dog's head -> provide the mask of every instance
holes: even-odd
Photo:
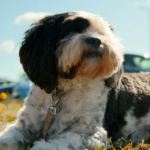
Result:
[[[67,13],[49,16],[41,20],[37,23],[30,29],[26,31],[26,35],[20,49],[20,60],[26,73],[33,82],[46,91],[49,92],[57,86],[59,77],[68,79],[72,79],[79,76],[85,77],[91,79],[98,78],[102,78],[106,79],[113,76],[112,75],[116,73],[121,69],[123,60],[122,47],[119,43],[119,39],[115,36],[109,23],[98,16],[90,13],[82,12],[73,12],[71,13]]]

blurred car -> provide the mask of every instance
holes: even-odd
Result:
[[[149,57],[145,57],[140,55],[130,54],[125,54],[124,58],[125,60],[123,64],[124,68],[124,72],[130,72],[128,73],[133,72],[150,72],[150,59]]]
[[[27,76],[23,76],[25,77],[22,77],[20,81],[18,82],[17,83],[14,87],[13,89],[12,96],[14,98],[18,98],[16,99],[23,100],[26,96],[27,98],[28,93],[30,89],[30,85],[31,81],[29,80]]]
[[[17,83],[6,79],[0,79],[0,94],[5,93],[8,95],[11,95],[12,92],[14,87],[16,84]]]

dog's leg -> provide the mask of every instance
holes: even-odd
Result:
[[[33,150],[71,150],[88,150],[86,149],[94,150],[101,146],[105,147],[108,140],[105,130],[102,127],[100,131],[101,132],[94,133],[93,135],[83,134],[79,134],[72,132],[66,132],[49,139],[49,140],[46,141],[42,140],[34,143],[34,146],[30,149]]]
[[[33,85],[32,86],[30,92],[28,96],[25,101],[23,108],[19,111],[18,116],[14,124],[13,124],[8,127],[2,132],[0,134],[0,150],[4,149],[11,150],[12,150],[13,147],[13,150],[20,149],[18,148],[19,144],[19,141],[24,144],[32,140],[32,141],[37,140],[40,138],[40,134],[39,134],[42,128],[43,122],[44,122],[47,111],[48,106],[49,108],[50,102],[50,94],[47,94],[42,90],[40,88]]]

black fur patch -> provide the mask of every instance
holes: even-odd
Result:
[[[62,39],[70,34],[81,33],[86,30],[86,27],[87,29],[90,25],[89,21],[86,19],[79,17],[78,17],[73,20],[68,20],[66,21],[62,24],[60,32],[59,39]]]
[[[137,118],[143,117],[145,115],[149,112],[150,104],[150,74],[147,74],[142,73],[138,74],[124,74],[124,75],[121,81],[120,87],[115,89],[112,89],[110,92],[107,104],[106,112],[105,113],[104,126],[105,128],[108,132],[109,137],[112,137],[113,140],[117,140],[118,139],[122,136],[121,129],[127,123],[124,118],[125,118],[127,111],[133,108],[133,115]]]
[[[57,87],[58,81],[57,60],[55,53],[55,52],[57,48],[58,39],[60,31],[61,26],[64,20],[69,15],[66,13],[64,14],[57,15],[46,17],[41,20],[30,29],[27,31],[23,42],[21,46],[19,56],[20,54],[20,61],[22,64],[24,69],[31,81],[38,85],[39,87],[43,89],[47,92],[52,92],[50,91]]]

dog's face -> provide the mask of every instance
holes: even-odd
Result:
[[[90,79],[101,78],[105,79],[110,77],[121,69],[123,60],[122,47],[119,43],[119,39],[115,36],[109,23],[98,16],[90,13],[82,12],[71,12],[73,13],[68,13],[50,16],[43,19],[39,21],[36,25],[26,32],[25,38],[20,49],[20,59],[25,71],[31,80],[40,87],[48,92],[55,88],[58,83],[58,77],[70,79],[80,76],[85,77]]]

